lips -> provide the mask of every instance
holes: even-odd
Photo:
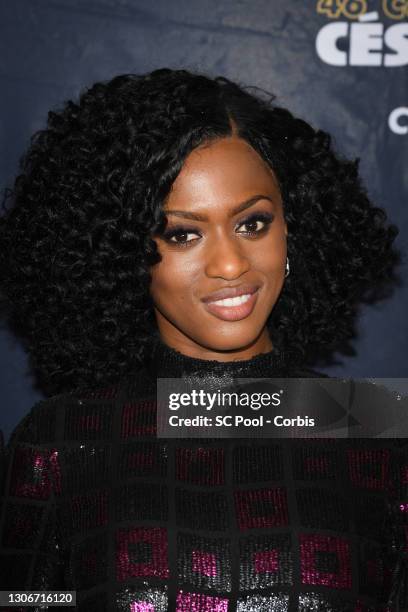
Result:
[[[221,290],[210,295],[203,299],[206,310],[221,320],[232,321],[240,320],[249,316],[252,312],[255,306],[258,297],[259,287],[250,285],[234,288]]]
[[[224,288],[209,295],[201,299],[205,303],[213,302],[224,299],[237,297],[243,295],[251,294],[251,295],[255,293],[259,287],[258,285],[241,285],[238,287],[228,288]]]

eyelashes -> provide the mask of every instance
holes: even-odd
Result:
[[[161,237],[167,242],[174,246],[188,247],[189,246],[201,238],[200,232],[196,227],[181,225],[179,225],[164,232]],[[273,215],[266,213],[254,213],[249,216],[237,224],[237,228],[244,226],[251,227],[253,228],[243,232],[241,231],[236,233],[242,234],[248,237],[257,237],[264,234],[268,229],[274,218]],[[191,234],[200,237],[191,239]]]

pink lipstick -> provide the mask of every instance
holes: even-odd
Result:
[[[214,315],[221,320],[231,321],[235,321],[243,319],[249,316],[252,312],[255,306],[258,297],[259,287],[251,285],[244,285],[234,288],[226,288],[216,292],[202,299],[207,311]]]

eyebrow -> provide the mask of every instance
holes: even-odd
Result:
[[[255,195],[249,199],[237,205],[227,216],[232,217],[240,212],[244,211],[252,206],[261,199],[266,199],[273,203],[273,200],[269,197],[265,195]],[[202,215],[198,213],[188,211],[176,210],[166,210],[165,208],[164,212],[168,215],[173,215],[178,217],[182,217],[198,221],[208,221],[208,217],[206,215]]]

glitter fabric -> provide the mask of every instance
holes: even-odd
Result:
[[[216,555],[212,553],[205,552],[194,550],[192,552],[192,571],[202,574],[206,576],[213,576],[217,575],[217,570]]]
[[[122,612],[167,612],[168,606],[167,586],[160,588],[149,588],[146,582],[142,582],[142,588],[129,587],[117,593],[115,597],[115,603],[109,607]]]
[[[181,532],[177,538],[177,552],[178,574],[179,580],[193,585],[197,588],[205,588],[212,591],[216,590],[223,591],[231,591],[231,569],[232,563],[230,542],[228,538],[204,537]]]
[[[92,536],[82,540],[73,547],[72,568],[73,577],[74,581],[83,584],[86,589],[91,588],[107,580],[107,561],[108,557],[107,538],[105,533],[97,536]]]
[[[240,599],[237,603],[237,612],[288,612],[289,595],[275,595],[269,596],[253,595],[244,599]]]
[[[25,448],[19,448],[16,452],[11,480],[11,491],[13,496],[20,497],[24,497],[36,499],[47,499],[51,491],[51,481],[47,470],[50,451],[37,451],[33,449]]]
[[[154,608],[153,604],[146,602],[132,602],[130,606],[130,608],[131,612],[154,612]]]
[[[282,453],[280,447],[276,445],[270,444],[268,446],[262,445],[256,447],[246,446],[238,446],[233,451],[233,473],[234,483],[239,484],[283,479],[283,472]]]
[[[329,598],[321,594],[311,592],[300,596],[299,597],[299,603],[297,608],[297,612],[396,612],[395,608],[381,607],[376,607],[368,606],[358,600],[355,603],[351,600],[340,595],[335,594]]]
[[[302,525],[309,528],[319,528],[328,529],[341,532],[345,532],[350,524],[350,520],[348,504],[340,492],[330,490],[321,488],[308,487],[296,490],[297,506],[299,510]]]
[[[199,593],[185,593],[181,591],[177,594],[176,612],[228,612],[228,600],[224,598],[210,596]]]
[[[4,491],[0,507],[0,590],[76,590],[79,612],[403,612],[408,612],[408,447],[405,440],[291,439],[157,439],[156,377],[202,378],[216,389],[239,377],[258,378],[314,375],[295,366],[297,357],[273,351],[245,361],[223,363],[203,361],[184,356],[155,341],[144,368],[128,374],[108,389],[74,391],[40,401],[15,430],[5,454]]]
[[[224,484],[224,450],[221,448],[206,448],[200,446],[197,448],[180,448],[176,449],[176,478],[181,481],[205,485],[219,485]]]
[[[300,446],[298,441],[294,441],[292,448],[292,460],[294,477],[299,480],[304,481],[337,480],[342,475],[339,471],[342,467],[338,450],[335,444],[331,443],[322,444],[320,440],[312,440],[303,440],[304,444]]]
[[[142,576],[156,576],[162,578],[168,578],[169,574],[169,570],[167,564],[167,534],[165,529],[159,528],[138,528],[134,529],[122,529],[117,531],[116,538],[116,554],[117,580],[121,582],[131,577]]]
[[[389,479],[389,471],[390,455],[389,450],[370,450],[351,449],[347,451],[348,459],[348,463],[350,474],[350,479],[354,486],[359,488],[380,489],[384,489]]]
[[[236,513],[239,527],[242,531],[254,528],[262,528],[284,526],[288,524],[288,518],[287,497],[286,490],[282,488],[275,488],[273,489],[245,490],[239,490],[235,492]]]
[[[343,538],[336,537],[319,534],[300,534],[300,556],[301,574],[302,584],[308,584],[321,585],[343,589],[347,588],[350,589],[352,585],[350,549],[350,542]]]
[[[240,590],[257,590],[275,586],[288,586],[293,585],[293,556],[291,538],[288,533],[277,533],[272,535],[255,535],[240,539]]]

